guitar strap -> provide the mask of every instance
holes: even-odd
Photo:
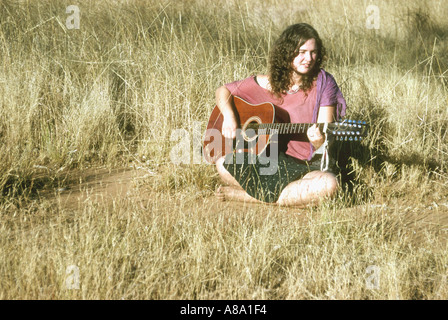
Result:
[[[327,134],[328,124],[329,123],[325,122],[322,133],[325,134],[325,140],[323,145],[318,149],[322,149],[322,153],[320,170],[324,172],[328,170],[329,163],[328,146],[328,136]],[[327,84],[325,70],[324,72],[323,68],[319,74],[317,81],[318,81],[318,85],[317,87],[321,89],[318,92],[316,107],[314,111],[313,119],[317,122],[318,109],[319,109],[321,99],[325,88]]]
[[[329,160],[328,147],[329,142],[327,131],[328,127],[328,123],[325,123],[323,128],[323,132],[325,135],[325,140],[322,146],[321,145],[322,151],[321,164],[320,169],[323,173],[324,172],[328,170],[329,164],[330,158]]]
[[[321,162],[321,171],[325,172],[326,171],[328,170],[329,164],[328,144],[328,140],[329,142],[327,131],[328,127],[328,123],[326,122],[324,125],[323,132],[324,130],[325,136],[324,147]]]

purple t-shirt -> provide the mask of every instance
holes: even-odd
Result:
[[[292,123],[316,123],[318,112],[320,106],[336,106],[337,114],[337,120],[345,116],[346,102],[337,84],[332,75],[321,69],[319,74],[311,89],[306,94],[301,90],[293,94],[287,94],[282,97],[284,101],[280,101],[272,95],[270,91],[265,89],[258,84],[253,76],[245,79],[226,84],[227,89],[234,95],[239,97],[253,104],[260,104],[265,102],[269,102],[288,111]],[[293,139],[288,142],[286,154],[302,160],[310,160],[314,151],[312,144],[307,141]]]

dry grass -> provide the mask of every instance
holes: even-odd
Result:
[[[310,7],[300,1],[231,1],[217,6],[214,1],[78,1],[81,15],[79,31],[65,28],[67,2],[59,1],[16,2],[0,1],[0,194],[0,299],[447,299],[447,166],[447,83],[448,57],[447,8],[442,0],[408,2],[377,1],[381,16],[380,30],[366,29],[365,5],[354,1],[317,1]],[[317,27],[329,51],[326,69],[335,76],[349,104],[348,118],[365,119],[371,124],[370,137],[359,146],[340,145],[341,154],[348,150],[351,158],[340,158],[348,164],[343,176],[345,190],[335,199],[313,209],[301,210],[271,206],[217,202],[212,195],[219,181],[212,167],[205,164],[173,164],[169,154],[178,141],[170,139],[174,130],[185,129],[192,145],[197,122],[204,125],[214,104],[214,90],[221,84],[265,71],[266,58],[272,41],[285,26],[302,20]],[[142,175],[110,176],[90,181],[86,178],[91,169],[131,167]],[[99,184],[109,182],[126,177],[127,191],[115,193]],[[79,289],[74,287],[72,280],[78,280]]]

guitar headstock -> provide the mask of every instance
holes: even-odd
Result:
[[[335,136],[335,140],[340,141],[361,141],[367,134],[367,125],[365,121],[355,120],[346,120],[339,122],[329,123],[326,133]]]

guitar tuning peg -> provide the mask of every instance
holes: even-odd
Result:
[[[353,141],[353,137],[350,136],[349,139],[349,141]]]

